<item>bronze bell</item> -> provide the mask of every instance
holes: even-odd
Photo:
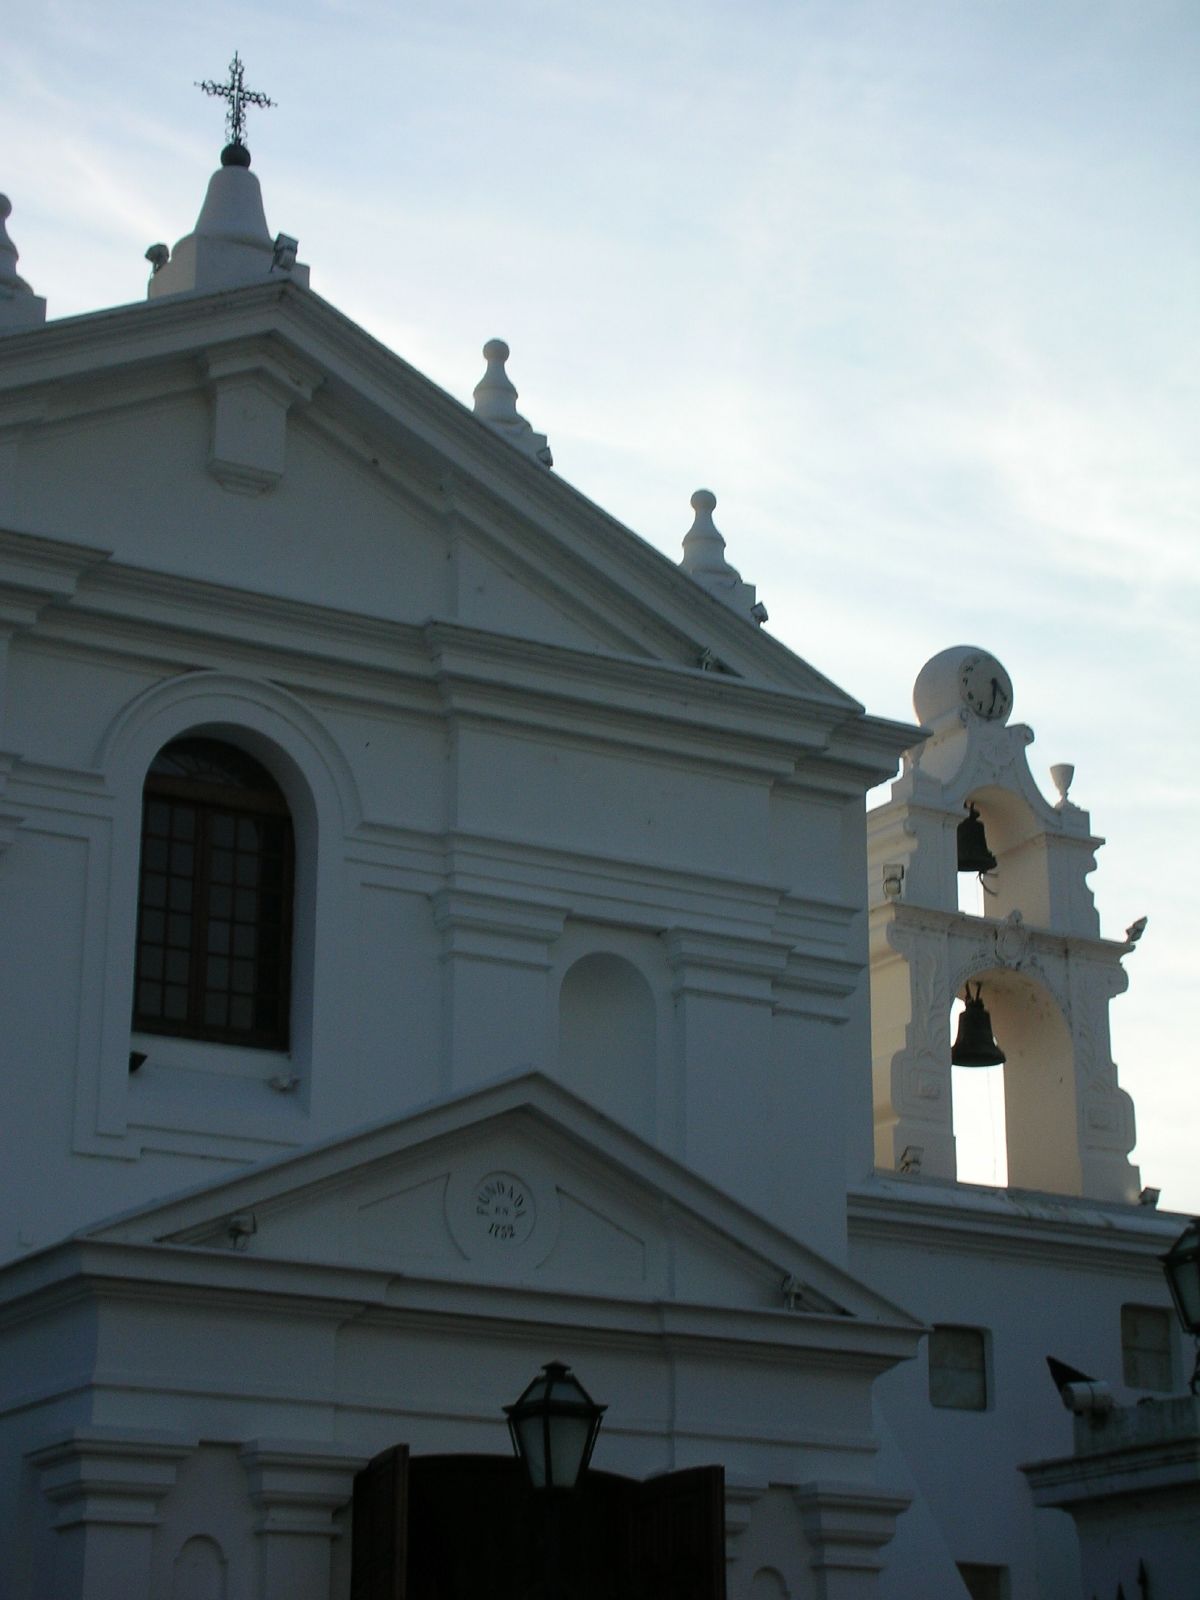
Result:
[[[959,1019],[957,1035],[951,1051],[952,1065],[971,1067],[982,1067],[1003,1064],[1007,1058],[995,1041],[989,1014],[981,999],[981,986],[977,984],[973,998],[968,983],[965,993],[965,1008]]]
[[[983,874],[997,869],[997,860],[988,847],[983,823],[974,804],[968,802],[969,814],[957,827],[957,871]]]

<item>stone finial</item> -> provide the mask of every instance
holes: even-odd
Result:
[[[0,332],[20,331],[44,324],[46,313],[46,300],[34,294],[28,283],[16,273],[18,252],[7,232],[6,222],[13,209],[7,195],[0,194]]]
[[[707,489],[698,489],[692,494],[690,503],[695,513],[693,523],[683,541],[683,554],[680,565],[684,572],[740,613],[760,624],[767,620],[767,608],[755,599],[755,586],[743,582],[737,569],[730,564],[725,555],[725,540],[716,527],[712,515],[717,503],[715,495]]]
[[[153,268],[148,288],[149,299],[190,291],[209,292],[285,278],[307,287],[310,269],[296,261],[297,241],[282,233],[272,238],[266,220],[259,180],[249,167],[249,155],[241,145],[229,144],[222,153],[221,164],[210,179],[204,201],[193,232],[178,241],[168,254],[162,245],[154,245],[145,253]]]
[[[1059,796],[1056,809],[1060,809],[1068,805],[1068,794],[1074,775],[1075,769],[1073,764],[1063,763],[1051,765],[1050,770],[1051,779]]]
[[[473,391],[474,413],[479,419],[518,448],[548,469],[554,461],[545,435],[535,432],[530,423],[516,411],[518,391],[508,376],[505,364],[511,352],[507,343],[499,338],[490,340],[484,345],[482,353],[487,364],[485,372]]]
[[[712,515],[717,503],[715,495],[707,489],[697,489],[691,496],[690,503],[695,513],[693,524],[683,541],[683,556],[680,563],[683,570],[700,580],[715,578],[731,584],[740,582],[740,574],[725,558],[725,540],[716,527]]]

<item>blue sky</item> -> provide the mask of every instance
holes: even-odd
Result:
[[[959,641],[991,647],[1014,677],[1017,717],[1038,733],[1029,760],[1045,789],[1051,762],[1075,762],[1073,796],[1109,841],[1093,881],[1106,934],[1151,917],[1112,1015],[1115,1060],[1137,1103],[1142,1174],[1175,1209],[1200,1210],[1194,1011],[1200,942],[1187,854],[1196,835],[1200,677],[1200,379],[1200,6],[1155,0],[791,0],[612,0],[585,8],[542,0],[395,5],[349,0],[279,6],[46,0],[7,19],[0,132],[22,270],[58,316],[141,298],[147,244],[189,232],[222,139],[221,109],[191,85],[223,74],[234,48],[278,108],[252,114],[248,133],[271,227],[298,235],[314,289],[467,402],[488,336],[508,339],[523,412],[550,437],[559,473],[675,558],[697,485],[713,489],[730,558],[769,606],[770,630],[881,715],[909,717],[911,681],[931,653]]]

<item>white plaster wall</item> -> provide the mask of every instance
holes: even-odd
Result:
[[[1069,1600],[1080,1595],[1077,1544],[1070,1518],[1057,1511],[1036,1511],[1020,1465],[1070,1453],[1073,1424],[1050,1379],[1044,1358],[1051,1355],[1109,1383],[1123,1404],[1140,1397],[1123,1385],[1119,1311],[1124,1302],[1168,1306],[1167,1294],[1154,1250],[1144,1250],[1140,1262],[1121,1247],[1119,1214],[1079,1216],[1085,1226],[1113,1231],[1111,1254],[1095,1241],[1064,1238],[1056,1245],[1037,1245],[1019,1222],[1001,1223],[985,1212],[972,1212],[968,1190],[957,1190],[961,1230],[925,1229],[907,1205],[908,1230],[897,1223],[884,1232],[851,1219],[851,1267],[926,1322],[986,1329],[989,1337],[989,1408],[981,1412],[933,1407],[929,1401],[927,1353],[878,1380],[877,1393],[882,1412],[956,1560],[1010,1566],[1013,1600]],[[1166,1218],[1161,1228],[1164,1249],[1173,1232]],[[930,1204],[939,1204],[937,1191],[926,1190]]]
[[[107,1215],[512,1072],[558,1073],[561,982],[581,957],[629,961],[649,988],[655,1046],[605,1079],[595,1057],[576,1084],[606,1111],[830,1257],[844,1254],[844,1171],[861,1163],[870,1126],[851,1127],[866,1098],[861,772],[804,749],[838,709],[770,694],[805,669],[730,635],[724,610],[681,584],[659,619],[621,566],[603,544],[612,531],[562,493],[555,514],[580,520],[576,547],[546,545],[544,571],[511,507],[559,493],[536,473],[526,488],[462,485],[418,428],[384,425],[379,397],[351,413],[301,373],[233,380],[265,419],[260,456],[209,469],[214,414],[194,352],[57,386],[46,419],[13,442],[0,527],[91,547],[74,572],[69,548],[19,552],[11,668],[0,710],[0,750],[15,758],[3,804],[19,820],[0,870],[0,910],[16,951],[0,968],[5,1053],[0,1091],[21,1206],[0,1222],[0,1260],[34,1250]],[[161,1433],[160,1446],[96,1442],[94,1494],[137,1499],[119,1477],[148,1473],[144,1502],[125,1523],[97,1516],[97,1572],[145,1571],[147,1590],[173,1594],[189,1538],[219,1542],[191,1547],[194,1584],[245,1595],[268,1541],[246,1526],[247,1441],[281,1438],[364,1458],[399,1438],[424,1451],[505,1449],[500,1406],[550,1353],[575,1362],[598,1394],[620,1396],[597,1463],[639,1475],[717,1459],[746,1483],[873,1482],[870,1363],[839,1347],[853,1319],[830,1319],[833,1358],[733,1358],[716,1333],[688,1346],[613,1336],[614,1314],[597,1301],[593,1325],[500,1332],[493,1316],[399,1316],[345,1296],[316,1297],[302,1239],[277,1298],[189,1294],[193,1255],[163,1292],[73,1300],[36,1328],[6,1328],[6,1357],[28,1382],[3,1424],[3,1520],[22,1519],[5,1580],[21,1589],[47,1540],[69,1565],[78,1537],[49,1533],[47,1498],[15,1463],[72,1428]],[[280,781],[298,829],[295,995],[290,1056],[129,1034],[141,792],[146,767],[168,740],[198,730],[245,745]],[[774,1581],[806,1594],[791,1502],[770,1494],[747,1523],[757,1564],[739,1571],[735,1595]],[[713,1259],[680,1251],[678,1286],[700,1301],[721,1287]],[[722,657],[763,662],[763,680],[694,670],[712,629]],[[745,1302],[785,1318],[775,1274],[738,1285]],[[564,1240],[601,1237],[583,1200],[562,1200]],[[604,1249],[617,1278],[624,1258],[614,1224]],[[136,1077],[127,1071],[131,1043],[149,1052]]]
[[[152,1548],[151,1593],[166,1600],[242,1600],[253,1593],[256,1567],[255,1511],[246,1494],[246,1476],[234,1444],[202,1444],[179,1464],[174,1485],[162,1502]]]
[[[41,429],[22,444],[16,496],[21,529],[105,546],[122,563],[323,604],[366,615],[418,620],[446,612],[448,536],[435,513],[369,476],[331,443],[294,418],[289,429],[287,471],[269,495],[240,495],[225,491],[206,469],[210,423],[209,401],[200,393]]]
[[[47,1388],[43,1397],[0,1420],[0,1448],[9,1469],[0,1474],[0,1516],[26,1511],[17,1538],[0,1547],[0,1590],[19,1600],[41,1593],[29,1575],[57,1572],[70,1595],[72,1533],[50,1534],[45,1481],[36,1465],[19,1469],[24,1456],[83,1422],[94,1438],[132,1447],[132,1455],[98,1452],[88,1549],[97,1600],[118,1574],[131,1600],[171,1595],[180,1556],[193,1538],[216,1542],[230,1600],[275,1596],[259,1572],[272,1538],[289,1543],[302,1600],[324,1600],[330,1591],[322,1575],[337,1508],[347,1498],[355,1465],[402,1439],[417,1453],[508,1452],[502,1404],[516,1394],[548,1351],[546,1328],[511,1326],[490,1317],[414,1317],[309,1294],[298,1271],[294,1306],[286,1296],[198,1295],[187,1288],[128,1297],[120,1284],[91,1304],[78,1297],[54,1320],[10,1333],[6,1352]],[[551,1352],[585,1374],[592,1393],[611,1403],[594,1464],[637,1477],[720,1460],[746,1509],[732,1552],[733,1596],[747,1595],[754,1573],[766,1564],[785,1574],[792,1595],[824,1594],[808,1568],[808,1546],[787,1486],[830,1480],[842,1491],[873,1495],[870,1387],[835,1350],[774,1359],[712,1339],[685,1341],[644,1334],[624,1338],[578,1325],[558,1330]],[[290,1487],[274,1517],[252,1504],[254,1449],[279,1452],[297,1464],[281,1475]],[[71,1371],[91,1369],[94,1384],[85,1417],[51,1397]],[[323,1506],[316,1503],[303,1459],[331,1461],[336,1454],[341,1468],[326,1476]],[[156,1487],[153,1517],[142,1516],[142,1481]],[[113,1515],[96,1517],[96,1493],[107,1496]],[[874,1592],[864,1584],[830,1591],[846,1597]],[[148,1460],[165,1449],[170,1459],[155,1473]],[[199,1569],[216,1558],[193,1547]]]
[[[656,1022],[654,1085],[633,1074],[624,1111],[619,1069],[599,1100],[605,1109],[829,1254],[841,1253],[843,1136],[859,1072],[853,1052],[862,1027],[845,1000],[817,998],[829,1019],[804,1015],[804,975],[778,1004],[774,984],[795,941],[862,981],[847,912],[825,919],[824,905],[848,906],[857,862],[854,803],[796,792],[773,814],[770,780],[621,748],[618,719],[608,748],[585,747],[546,733],[447,723],[422,705],[390,713],[354,701],[376,693],[376,680],[343,668],[320,693],[299,682],[291,662],[232,663],[229,648],[199,634],[187,643],[187,671],[131,667],[111,634],[102,649],[17,640],[6,708],[5,742],[21,756],[7,795],[25,820],[0,872],[0,907],[21,937],[4,973],[7,1122],[21,1169],[22,1215],[10,1218],[2,1249],[11,1255],[128,1205],[193,1183],[230,1161],[259,1159],[410,1108],[442,1093],[531,1067],[557,1073],[559,987],[569,962],[588,952],[632,959],[648,983]],[[291,1057],[129,1033],[141,782],[161,744],[196,727],[246,745],[281,781],[297,822],[297,931]],[[476,932],[477,912],[445,905],[448,839],[471,841],[460,880],[511,933]],[[135,1077],[126,1070],[131,1043],[149,1057]]]
[[[318,428],[294,408],[287,427],[286,470],[268,494],[231,494],[207,469],[211,427],[211,404],[203,393],[185,392],[147,402],[133,386],[119,410],[120,388],[105,396],[113,410],[52,423],[23,439],[12,494],[13,526],[58,538],[78,537],[112,550],[115,560],[149,569],[326,605],[353,614],[421,622],[432,616],[453,617],[467,624],[579,648],[594,648],[604,635],[539,592],[540,575],[511,556],[483,548],[450,512],[438,473],[393,450],[370,458],[367,470],[326,427]]]

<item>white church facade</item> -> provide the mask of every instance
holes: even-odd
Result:
[[[1182,1224],[1140,1203],[1132,1108],[1110,1057],[1107,1014],[1134,939],[1102,937],[1086,880],[1100,842],[1066,790],[1051,804],[1032,779],[1005,669],[982,649],[956,646],[921,671],[912,726],[878,719],[768,634],[754,590],[728,563],[703,490],[677,567],[553,475],[547,440],[520,417],[498,340],[469,412],[313,293],[291,238],[270,235],[248,155],[228,147],[192,234],[155,255],[147,302],[48,323],[0,224],[0,880],[4,1180],[0,1241],[0,1594],[13,1600],[342,1600],[369,1593],[353,1567],[355,1477],[397,1443],[417,1458],[508,1453],[503,1410],[544,1362],[566,1360],[607,1410],[593,1466],[633,1480],[708,1466],[724,1472],[722,1569],[705,1592],[735,1600],[1084,1599],[1071,1520],[1035,1504],[1020,1467],[1066,1450],[1071,1429],[1044,1369],[1051,1354],[1104,1378],[1127,1400],[1180,1387],[1182,1356],[1158,1262]],[[1008,1188],[958,1183],[952,1117],[950,1009],[977,984],[1007,1057]],[[997,860],[984,915],[959,911],[956,839],[970,804]],[[866,815],[863,796],[903,762],[887,803]]]

